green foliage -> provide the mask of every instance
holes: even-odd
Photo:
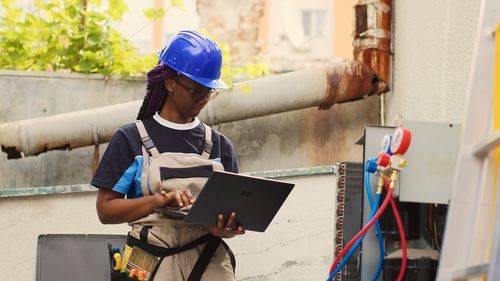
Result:
[[[170,2],[172,6],[172,7],[180,9],[184,9],[185,8],[184,4],[184,0],[171,0]]]
[[[157,58],[155,54],[144,56],[138,55],[137,48],[130,43],[111,27],[111,23],[120,21],[124,13],[129,10],[124,0],[108,0],[106,9],[101,8],[101,0],[33,0],[36,8],[32,11],[24,11],[14,6],[15,0],[0,0],[0,69],[44,71],[67,71],[83,73],[98,73],[108,76],[112,74],[118,74],[125,78],[132,74],[143,74],[150,70],[157,62]],[[222,50],[224,63],[221,78],[232,86],[231,77],[242,73],[251,78],[267,74],[267,65],[258,63],[254,63],[241,67],[231,67],[230,47],[227,43],[217,42]],[[165,14],[165,9],[143,9],[144,15],[151,20],[162,19]],[[184,0],[170,0],[170,7],[184,9]]]
[[[119,74],[125,77],[135,73],[143,73],[149,70],[156,62],[154,55],[138,56],[136,48],[111,27],[111,21],[119,21],[128,8],[124,0],[109,0],[106,10],[99,12],[101,1],[97,0],[86,1],[80,0],[38,0],[34,2],[36,9],[32,11],[23,11],[13,5],[14,1],[2,0],[0,8],[0,69],[30,70],[40,71],[44,70],[55,71],[66,70],[83,73],[100,73],[106,76],[113,74]]]
[[[160,19],[164,17],[165,15],[165,11],[164,9],[150,8],[148,9],[144,9],[142,10],[144,15],[149,19],[152,20]]]

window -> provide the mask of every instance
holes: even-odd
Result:
[[[325,28],[326,20],[326,10],[302,10],[302,25],[305,37],[323,37]]]

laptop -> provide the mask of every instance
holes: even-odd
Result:
[[[265,231],[292,190],[295,184],[286,182],[222,171],[214,171],[206,183],[204,187],[189,211],[177,208],[155,208],[156,211],[164,214],[168,217],[174,219],[179,219],[189,223],[215,226],[217,221],[217,214],[222,213],[226,221],[232,211],[236,212],[236,225],[241,225],[245,230],[263,232]]]

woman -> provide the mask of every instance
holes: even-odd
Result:
[[[170,206],[189,208],[213,170],[239,171],[233,147],[226,137],[199,121],[197,116],[207,103],[217,95],[217,89],[228,87],[220,78],[222,59],[221,51],[214,41],[194,31],[180,31],[158,55],[161,62],[147,74],[147,92],[135,123],[122,126],[113,137],[101,161],[91,184],[99,188],[96,205],[99,218],[104,224],[128,222],[132,226],[123,255],[122,272],[140,262],[137,256],[152,262],[150,265],[141,265],[148,270],[148,280],[234,280],[234,258],[221,238],[228,238],[246,233],[241,226],[233,227],[236,214],[232,213],[227,219],[220,214],[214,221],[217,225],[211,227],[187,224],[156,212],[154,208]]]

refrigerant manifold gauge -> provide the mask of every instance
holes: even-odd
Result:
[[[408,129],[400,127],[401,128],[397,128],[392,137],[391,146],[390,144],[390,149],[393,155],[401,155],[405,154],[409,147],[411,140],[411,131]]]

